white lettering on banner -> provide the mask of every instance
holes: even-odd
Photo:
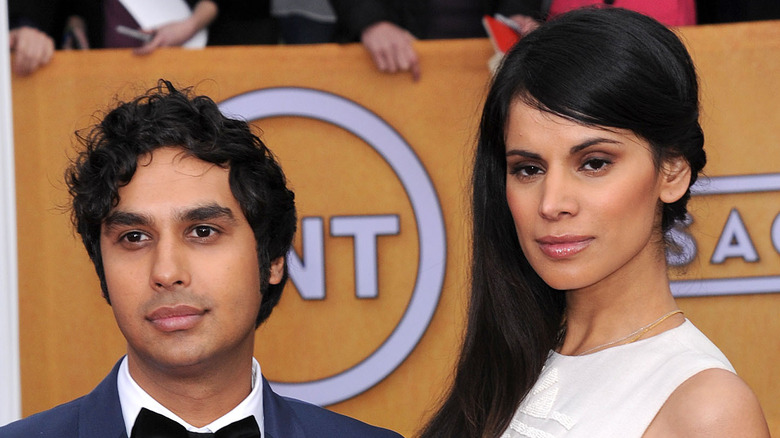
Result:
[[[325,265],[323,229],[323,219],[319,217],[306,217],[301,220],[303,262],[292,249],[288,254],[287,261],[291,279],[303,300],[322,300],[326,298],[325,285]]]
[[[747,294],[770,293],[780,293],[780,275],[671,281],[672,293],[677,297]],[[780,173],[770,174],[743,175],[702,178],[690,189],[693,196],[758,193],[780,191]],[[710,261],[713,265],[724,263],[726,259],[735,257],[751,263],[759,261],[759,257],[749,233],[737,209],[733,208],[730,212]],[[675,242],[684,242],[690,240],[693,244],[682,244],[682,254],[675,252],[667,253],[667,259],[670,265],[678,266],[690,263],[696,256],[697,248],[694,237],[685,230],[684,228],[676,228],[670,231],[670,238]],[[776,251],[780,254],[780,213],[773,220],[770,232],[771,240]],[[678,263],[685,260],[688,262]]]
[[[406,311],[391,334],[379,347],[358,364],[338,374],[318,380],[296,383],[270,382],[275,390],[281,394],[321,405],[333,404],[353,397],[369,389],[393,372],[413,350],[427,329],[435,311],[441,294],[446,266],[446,239],[443,217],[437,194],[424,167],[412,149],[396,131],[377,115],[348,99],[320,90],[290,87],[281,87],[249,91],[220,103],[220,109],[229,117],[238,116],[250,121],[265,118],[287,116],[310,118],[326,122],[342,128],[357,136],[378,152],[394,171],[405,190],[414,211],[419,241],[419,258],[416,281]],[[397,215],[394,219],[370,220],[357,226],[348,218],[337,218],[336,232],[355,237],[355,264],[361,269],[377,263],[363,263],[359,261],[366,250],[375,257],[375,243],[365,244],[379,235],[397,233],[399,228]],[[302,263],[292,251],[289,255],[291,265],[297,263],[296,271],[291,268],[291,277],[298,287],[303,279],[298,277],[297,268],[303,268],[305,281],[323,281],[313,264],[324,264],[305,250],[309,242],[304,242]],[[322,297],[326,294],[315,287],[306,291],[311,297]],[[374,294],[370,287],[357,293]],[[312,222],[308,226],[321,228],[321,223]]]
[[[378,288],[377,237],[381,235],[397,235],[400,230],[400,222],[397,215],[362,215],[358,216],[333,216],[330,221],[330,235],[337,237],[354,237],[354,258],[356,281],[356,298],[378,298]],[[290,277],[303,300],[321,300],[326,298],[325,283],[325,271],[323,219],[319,217],[304,217],[302,223],[303,261],[298,257],[293,249],[288,255]]]
[[[401,229],[398,215],[382,215],[380,216],[359,216],[331,217],[330,231],[332,236],[354,236],[354,251],[356,294],[357,298],[374,298],[378,297],[377,250],[376,240],[379,235],[397,235]]]
[[[744,194],[745,193],[755,193],[775,191],[780,191],[780,173],[774,174],[741,175],[712,177],[702,177],[691,189],[692,195]]]
[[[721,264],[728,258],[741,258],[747,262],[757,262],[759,259],[758,254],[747,230],[737,209],[732,209],[720,237],[711,259],[711,263],[716,264]]]
[[[775,249],[780,255],[780,212],[775,218],[772,225],[771,232],[771,238]]]

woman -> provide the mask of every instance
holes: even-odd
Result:
[[[664,232],[685,216],[691,187],[706,161],[698,118],[698,87],[694,67],[688,53],[674,33],[652,19],[626,9],[583,9],[562,15],[526,36],[508,53],[493,82],[484,107],[472,181],[473,230],[471,296],[467,329],[453,385],[445,401],[423,432],[422,437],[627,437],[768,436],[767,426],[755,396],[716,347],[684,317],[674,302],[666,273]]]

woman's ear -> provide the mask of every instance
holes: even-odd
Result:
[[[669,204],[677,201],[685,194],[689,187],[691,176],[691,169],[687,160],[682,156],[678,156],[667,159],[663,164],[661,170],[661,175],[660,200],[665,203]]]
[[[269,277],[269,284],[279,284],[283,278],[285,258],[283,257],[279,257],[271,262]]]

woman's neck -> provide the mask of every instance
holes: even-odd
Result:
[[[664,263],[660,263],[657,267],[641,270],[645,272],[633,272],[630,278],[610,278],[590,287],[566,292],[566,335],[558,352],[565,355],[575,355],[590,351],[598,351],[600,346],[612,347],[628,342],[631,338],[627,336],[644,327],[653,323],[672,311],[677,310],[677,306],[671,293]],[[642,334],[640,338],[646,338],[677,326],[685,320],[681,314],[674,314]],[[619,342],[624,336],[626,342]]]

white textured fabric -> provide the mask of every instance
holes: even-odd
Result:
[[[564,356],[552,351],[539,379],[519,408],[502,438],[608,437],[623,438],[640,437],[673,391],[684,381],[703,370],[717,368],[735,372],[728,360],[713,343],[688,320],[677,327],[647,339],[582,356]]]

